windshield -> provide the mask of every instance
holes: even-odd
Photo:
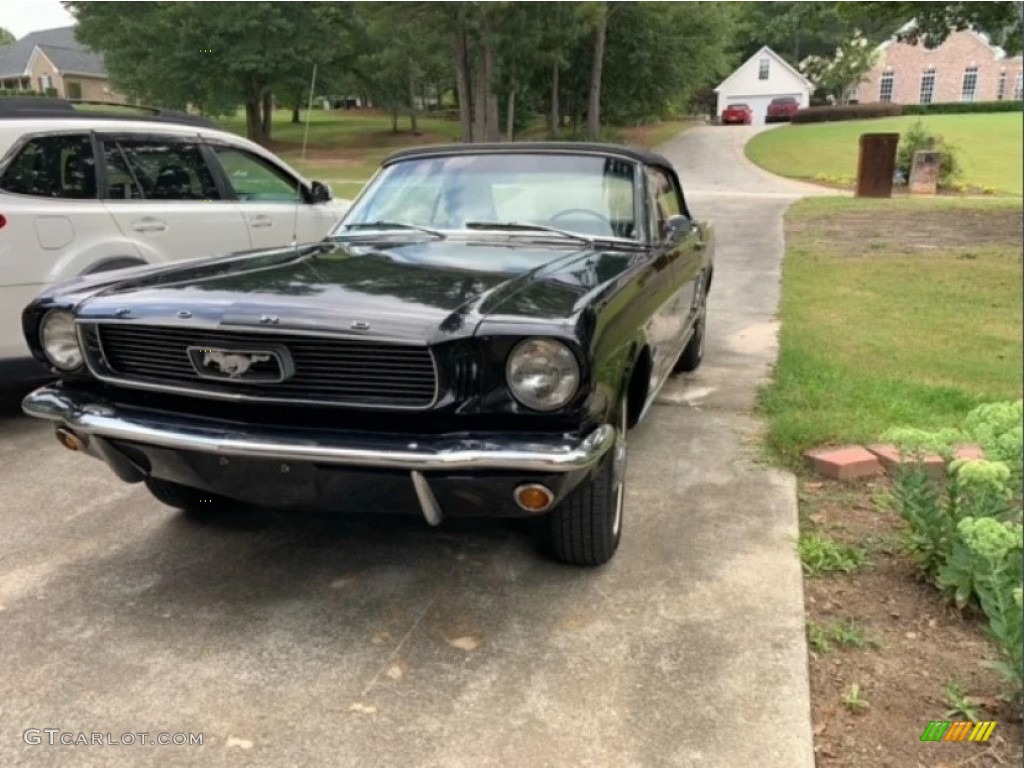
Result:
[[[380,221],[380,230],[395,222],[438,230],[487,229],[486,224],[532,224],[591,237],[639,238],[635,214],[634,163],[622,159],[588,155],[504,153],[421,158],[399,161],[383,170],[347,215],[335,234],[346,232],[347,226],[358,225],[361,231]],[[528,228],[502,229],[505,234],[530,233]]]

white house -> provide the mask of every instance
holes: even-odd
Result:
[[[714,90],[718,94],[717,113],[719,117],[728,105],[734,103],[746,103],[753,111],[755,124],[763,124],[768,104],[776,97],[792,97],[797,99],[801,107],[807,107],[814,85],[798,71],[766,45],[743,63]]]

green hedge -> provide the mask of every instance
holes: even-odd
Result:
[[[832,121],[855,120],[898,116],[904,113],[900,104],[890,103],[873,103],[871,104],[856,104],[810,107],[798,110],[792,117],[792,123],[811,123]]]
[[[11,97],[41,97],[45,95],[37,91],[10,89],[0,89],[0,97],[10,96]]]
[[[908,115],[939,114],[972,113],[1017,112],[1024,110],[1024,101],[1005,101],[935,103],[931,104],[903,105],[903,114]]]

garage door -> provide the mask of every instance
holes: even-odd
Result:
[[[746,103],[753,111],[753,124],[762,124],[764,123],[768,105],[774,98],[789,97],[796,98],[803,106],[803,101],[800,93],[790,93],[788,94],[779,94],[755,96],[745,96],[737,95],[728,97],[727,103]]]

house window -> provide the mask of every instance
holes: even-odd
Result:
[[[769,58],[762,58],[759,62],[759,80],[769,80]]]
[[[934,70],[929,70],[924,72],[921,81],[919,102],[922,104],[929,104],[933,102],[936,76]]]
[[[1006,83],[1006,73],[1005,70],[1000,72],[998,80],[996,100],[1000,101],[1004,100],[1005,95]]]
[[[891,102],[892,100],[894,87],[894,72],[888,71],[882,75],[880,82],[879,95],[879,101],[884,102]]]
[[[962,84],[961,100],[964,102],[974,102],[976,93],[978,80],[978,68],[975,66],[965,68]]]
[[[1016,77],[1013,100],[1021,100],[1024,95],[1024,72],[1018,72]]]
[[[66,97],[73,100],[80,100],[82,97],[82,90],[81,83],[74,81],[69,81],[65,83]]]

